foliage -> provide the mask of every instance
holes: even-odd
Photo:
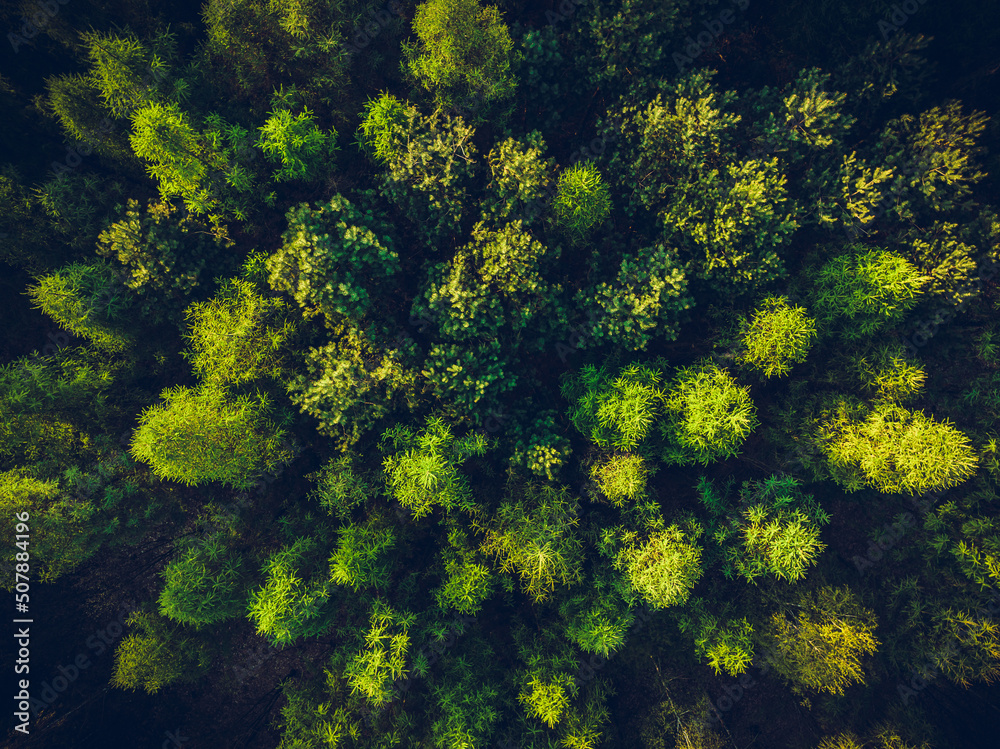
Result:
[[[163,569],[164,586],[159,597],[160,613],[177,622],[198,628],[242,615],[246,607],[245,576],[242,558],[217,537],[209,537],[204,543],[189,547]]]
[[[856,248],[856,253],[841,255],[826,263],[819,271],[816,277],[817,288],[815,302],[821,320],[829,326],[842,321],[842,335],[848,339],[860,339],[869,337],[884,327],[899,322],[906,313],[916,305],[919,293],[929,279],[921,275],[913,265],[900,255],[885,250]]]
[[[413,21],[413,28],[419,42],[403,46],[403,68],[434,94],[438,105],[463,111],[473,109],[473,123],[506,113],[504,107],[516,89],[516,79],[512,71],[517,59],[513,42],[496,6],[481,7],[479,0],[427,0],[418,6]]]
[[[741,515],[719,524],[713,535],[715,542],[729,545],[725,552],[727,577],[738,575],[751,582],[764,575],[771,575],[791,583],[804,578],[808,567],[815,565],[826,546],[820,540],[820,526],[829,522],[830,518],[810,496],[801,494],[798,481],[790,476],[774,475],[762,481],[746,481],[741,490]],[[702,483],[703,499],[707,487]]]
[[[911,411],[887,402],[881,402],[860,418],[843,411],[831,414],[821,427],[821,437],[834,479],[848,491],[855,491],[869,485],[884,493],[901,492],[916,494],[953,487],[961,483],[974,474],[978,459],[967,436],[947,422],[937,421],[920,411]]]
[[[629,454],[611,455],[603,462],[594,464],[591,469],[591,478],[596,484],[598,488],[615,506],[620,507],[645,495],[649,472],[646,462],[640,455]]]
[[[120,217],[99,235],[97,250],[99,255],[116,259],[126,273],[125,285],[140,294],[142,311],[157,319],[178,317],[190,298],[203,283],[208,268],[218,271],[226,268],[227,260],[224,250],[232,245],[225,227],[217,223],[206,224],[171,203],[151,203],[141,210],[138,201],[130,198]]]
[[[575,530],[577,524],[578,502],[565,486],[533,482],[523,485],[511,484],[508,489],[512,495],[502,504],[488,521],[481,517],[476,518],[477,525],[485,533],[482,550],[499,558],[503,572],[516,572],[526,593],[536,602],[545,601],[558,586],[572,586],[582,582],[582,543]]]
[[[598,654],[605,658],[624,647],[631,627],[635,624],[635,615],[619,591],[614,571],[603,564],[587,580],[581,591],[566,596],[559,606],[559,613],[564,619],[566,637],[586,652]]]
[[[383,282],[399,271],[399,262],[391,238],[385,234],[385,227],[369,213],[363,213],[343,196],[336,195],[326,204],[314,209],[303,203],[286,215],[289,227],[283,235],[283,247],[268,259],[269,282],[275,290],[288,292],[303,308],[313,307],[324,313],[331,321],[344,317],[357,321],[371,311],[371,291],[378,289],[368,281],[373,278]],[[372,228],[383,231],[381,238]]]
[[[740,387],[728,373],[712,362],[703,362],[677,371],[664,396],[665,419],[661,424],[661,430],[667,442],[663,455],[668,462],[684,464],[697,462],[706,465],[714,461],[731,457],[737,454],[741,445],[758,424],[755,407],[750,397],[748,388]]]
[[[451,524],[448,529],[447,544],[440,549],[444,568],[443,583],[435,594],[439,606],[445,610],[454,609],[462,614],[474,615],[481,609],[484,602],[492,595],[495,582],[493,571],[475,551],[466,532],[456,524]]]
[[[432,268],[424,297],[414,304],[413,317],[425,316],[436,321],[440,333],[453,340],[487,340],[517,335],[533,323],[544,320],[547,327],[558,326],[561,310],[558,300],[559,287],[546,283],[540,271],[544,262],[551,259],[553,254],[522,228],[521,221],[514,221],[495,231],[489,230],[482,221],[474,226],[470,243],[459,249],[449,263],[442,263]]]
[[[191,212],[198,215],[230,213],[241,219],[247,219],[248,205],[242,194],[252,192],[252,176],[247,166],[241,162],[248,147],[248,132],[239,126],[227,123],[215,114],[204,119],[204,130],[174,102],[150,102],[134,113],[130,142],[136,155],[147,162],[146,168],[150,175],[158,181],[161,199],[165,201],[179,196]]]
[[[562,718],[569,706],[569,678],[565,676],[562,680],[547,681],[534,674],[523,691],[519,695],[519,699],[525,706],[530,716],[537,718],[543,722],[550,728],[554,727]]]
[[[286,305],[282,300],[264,297],[257,293],[252,284],[241,279],[229,279],[209,301],[192,303],[184,312],[191,331],[185,336],[190,344],[190,351],[186,353],[196,372],[204,381],[221,384],[242,384],[262,377],[275,376],[281,371],[281,352],[294,330],[294,323],[285,315]]]
[[[320,348],[309,349],[305,356],[306,371],[286,378],[285,383],[291,402],[318,421],[317,431],[325,435],[338,438],[343,445],[351,445],[397,406],[412,401],[418,375],[407,365],[413,349],[402,343],[398,348],[393,345],[381,345],[381,340],[347,324],[336,327],[333,341]]]
[[[434,246],[457,232],[470,201],[468,189],[476,169],[476,148],[472,141],[474,130],[465,123],[462,117],[443,115],[436,111],[428,116],[423,116],[412,106],[406,109],[406,123],[400,137],[405,139],[405,148],[393,148],[385,171],[381,177],[381,187],[387,197],[394,202],[427,242]]]
[[[484,212],[497,222],[522,220],[525,226],[529,226],[542,214],[544,202],[553,178],[554,158],[544,158],[546,145],[541,133],[536,130],[529,133],[521,140],[511,137],[498,144],[489,152],[488,157],[492,178],[483,201]]]
[[[109,428],[109,422],[116,414],[115,401],[110,398],[117,380],[124,374],[120,363],[109,361],[105,353],[67,345],[48,356],[22,357],[0,367],[0,460],[12,466],[43,462],[48,469],[57,473],[85,453],[90,442],[89,433]]]
[[[658,370],[645,365],[633,364],[621,369],[614,379],[606,368],[586,365],[577,373],[570,374],[563,380],[562,393],[572,404],[569,417],[576,428],[601,447],[612,447],[622,450],[630,450],[642,443],[648,435],[653,424],[661,412],[663,395],[658,387],[661,375]]]
[[[662,244],[642,248],[622,257],[616,276],[601,277],[595,285],[583,288],[576,295],[574,301],[587,314],[589,322],[584,329],[586,334],[585,340],[596,344],[607,343],[638,351],[645,350],[653,339],[660,336],[668,340],[676,339],[683,316],[693,305],[684,271],[676,250]]]
[[[876,621],[873,613],[862,606],[856,595],[848,587],[837,588],[826,586],[811,592],[803,592],[797,599],[795,614],[774,613],[764,637],[775,646],[769,658],[776,671],[800,688],[842,695],[846,687],[856,683],[864,683],[863,658],[875,652],[880,643],[874,636]]]
[[[558,182],[558,189],[553,204],[553,210],[557,221],[568,234],[578,241],[583,241],[591,230],[600,225],[609,216],[611,208],[610,191],[594,164],[589,162],[576,164],[561,172]]]
[[[405,148],[405,138],[409,124],[408,110],[400,100],[390,94],[384,92],[376,99],[370,99],[366,102],[358,132],[358,141],[372,156],[377,161],[383,164],[388,164],[401,156]]]
[[[251,594],[247,612],[258,633],[277,646],[284,646],[304,637],[314,637],[325,632],[330,626],[327,616],[331,592],[323,564],[322,548],[317,537],[305,536],[270,556],[261,568],[265,578],[263,585]]]
[[[739,358],[740,362],[758,371],[766,377],[783,376],[791,371],[793,364],[804,362],[816,335],[815,323],[806,313],[805,307],[789,306],[787,297],[766,297],[755,310],[752,320],[746,326],[741,337],[742,348]]]
[[[517,383],[517,376],[510,374],[510,360],[504,354],[502,344],[495,339],[475,344],[442,343],[433,345],[427,355],[421,373],[430,389],[454,416],[482,422],[484,415],[499,407],[499,399],[502,394],[513,389]]]
[[[622,546],[614,558],[615,567],[624,572],[633,596],[641,598],[653,608],[664,608],[684,603],[690,594],[691,589],[702,576],[701,549],[695,544],[691,533],[674,524],[643,538],[633,531],[626,531],[621,538]]]
[[[678,622],[683,631],[693,637],[696,654],[710,665],[717,676],[724,672],[734,677],[746,672],[754,657],[753,626],[744,618],[726,621],[709,613],[700,599],[690,601],[690,613],[682,613]]]
[[[392,696],[392,682],[404,678],[408,672],[406,661],[410,643],[408,631],[414,620],[413,614],[398,612],[377,599],[370,614],[370,628],[364,638],[365,645],[350,662],[345,670],[345,676],[351,687],[351,694],[359,693],[374,707],[378,708],[390,700]]]
[[[107,263],[69,265],[39,279],[37,285],[28,288],[33,304],[65,328],[76,334],[87,338],[100,347],[112,351],[122,351],[135,342],[133,336],[129,331],[127,323],[133,300]]]
[[[211,664],[211,654],[207,645],[194,637],[184,635],[179,627],[168,622],[165,618],[149,612],[134,612],[127,620],[127,624],[134,627],[135,631],[126,636],[117,647],[111,685],[117,688],[135,690],[141,687],[146,693],[153,694],[172,684],[195,681],[208,670]]]
[[[388,490],[391,496],[418,519],[431,513],[434,505],[440,505],[446,512],[455,509],[470,512],[476,508],[467,479],[459,471],[459,466],[470,457],[484,455],[488,444],[482,434],[471,434],[463,438],[455,437],[450,427],[440,418],[434,417],[427,420],[425,428],[420,432],[399,425],[385,432],[380,440],[385,457],[383,462]]]
[[[352,524],[339,529],[337,547],[330,558],[330,579],[336,584],[349,586],[356,591],[362,588],[381,588],[386,586],[391,572],[391,560],[387,559],[387,553],[397,542],[397,535],[384,518],[374,513],[364,524]]]
[[[263,393],[241,395],[231,399],[218,386],[204,385],[197,389],[180,386],[168,388],[161,393],[163,401],[144,410],[132,440],[131,453],[138,460],[148,462],[158,477],[190,485],[216,480],[237,488],[249,488],[260,474],[272,471],[290,458],[290,451],[281,443],[286,432],[269,419],[272,411],[269,398]]]
[[[280,165],[273,178],[278,182],[298,179],[311,180],[322,176],[327,160],[337,151],[335,130],[325,134],[318,128],[310,111],[306,108],[295,116],[287,108],[273,111],[259,130],[261,134],[257,145],[268,159]]]
[[[328,513],[337,515],[341,520],[348,520],[353,509],[364,504],[377,495],[379,487],[374,480],[356,466],[356,458],[352,452],[346,452],[326,462],[316,473],[307,476],[315,481],[316,487],[311,494]]]

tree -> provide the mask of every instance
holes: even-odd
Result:
[[[247,166],[241,162],[247,158],[250,143],[249,132],[239,126],[227,123],[214,113],[204,119],[204,130],[174,102],[151,102],[136,111],[132,118],[133,128],[130,141],[136,156],[147,161],[147,172],[159,182],[160,196],[164,200],[179,196],[191,212],[199,215],[229,213],[240,219],[246,219],[249,206],[242,194],[251,192],[253,185],[252,175]]]
[[[81,33],[81,41],[85,45],[91,67],[87,77],[99,93],[104,107],[117,119],[130,118],[145,105],[163,100],[168,87],[170,61],[176,54],[176,41],[171,33],[160,33],[148,45],[129,31],[122,35],[92,31]],[[174,93],[182,93],[185,89],[182,84]]]
[[[46,90],[45,111],[58,120],[67,136],[77,143],[84,144],[98,153],[125,165],[136,164],[136,158],[131,148],[127,134],[115,126],[101,98],[101,90],[91,77],[85,74],[63,74],[47,78],[45,82]]]
[[[848,491],[856,491],[866,485],[885,493],[903,492],[915,494],[954,487],[974,475],[978,459],[968,437],[948,422],[939,422],[919,411],[910,411],[892,403],[882,402],[866,413],[862,410],[852,416],[849,411],[832,412],[821,425],[820,438],[834,479]]]
[[[749,395],[749,388],[739,386],[727,372],[711,362],[704,362],[678,370],[664,397],[665,419],[661,422],[660,429],[667,442],[663,454],[665,460],[671,463],[687,464],[697,462],[703,465],[736,455],[744,440],[758,425],[755,407]]]
[[[331,624],[328,610],[331,593],[322,546],[316,537],[306,536],[270,556],[261,568],[265,578],[263,585],[252,593],[247,611],[248,616],[259,634],[265,637],[274,645],[283,646],[304,637],[315,637],[327,631]]]
[[[745,672],[754,658],[753,627],[747,619],[727,620],[711,613],[701,599],[692,599],[678,617],[679,629],[694,639],[695,653],[712,667],[717,676],[724,671],[731,676],[737,676]]]
[[[474,130],[459,116],[453,117],[436,112],[423,117],[415,107],[406,108],[406,127],[396,125],[394,109],[385,114],[392,114],[392,124],[373,133],[388,132],[389,143],[400,143],[386,148],[388,159],[387,168],[381,178],[383,193],[398,206],[428,244],[435,247],[459,231],[463,217],[470,202],[468,189],[477,167],[475,146],[472,141]],[[402,127],[400,135],[396,135],[397,127]]]
[[[842,695],[846,687],[856,683],[864,683],[863,657],[874,653],[880,644],[874,635],[876,620],[874,614],[862,606],[857,596],[847,587],[837,588],[826,586],[811,592],[802,592],[796,602],[797,614],[775,613],[762,634],[766,642],[774,644],[768,659],[777,672],[793,683],[795,690],[808,689]]]
[[[815,67],[799,71],[797,78],[781,91],[765,86],[751,97],[753,116],[751,124],[752,137],[773,153],[779,153],[794,165],[825,150],[835,153],[844,150],[844,143],[856,119],[845,111],[846,93],[827,90],[832,76]]]
[[[191,347],[184,353],[197,373],[204,381],[219,384],[241,384],[265,377],[276,377],[281,371],[283,349],[294,331],[294,324],[286,314],[287,306],[283,300],[261,296],[250,282],[235,278],[225,282],[210,301],[192,303],[184,312],[191,331],[185,336]]]
[[[367,431],[401,405],[411,405],[415,400],[418,375],[409,362],[416,357],[414,344],[402,341],[398,344],[385,342],[380,336],[370,335],[348,324],[334,327],[331,342],[319,348],[310,349],[305,355],[305,372],[286,378],[286,388],[292,403],[317,420],[319,433],[338,439],[341,445],[348,446],[355,443]]]
[[[365,523],[347,525],[338,530],[338,544],[330,559],[330,580],[336,584],[349,586],[355,591],[364,588],[381,588],[387,586],[392,569],[391,560],[387,559],[387,552],[395,546],[397,541],[396,534],[385,518],[377,514],[372,514]]]
[[[313,180],[321,176],[327,167],[327,162],[337,150],[335,129],[326,134],[318,128],[310,111],[306,108],[295,116],[289,109],[279,109],[271,113],[263,126],[259,128],[260,134],[258,146],[269,160],[280,165],[273,177],[278,182],[298,179]]]
[[[621,538],[621,547],[614,558],[615,567],[623,572],[629,587],[630,597],[642,599],[654,608],[664,608],[682,603],[687,600],[691,590],[703,574],[701,563],[701,549],[692,542],[691,535],[675,524],[654,532],[644,539],[633,531],[625,531]]]
[[[128,325],[133,299],[108,263],[74,263],[38,279],[37,285],[29,286],[28,291],[35,307],[39,308],[63,327],[92,341],[95,345],[112,352],[125,350],[136,341]]]
[[[605,563],[597,566],[580,591],[565,595],[559,605],[559,612],[564,622],[565,636],[586,652],[599,654],[606,658],[625,644],[630,627],[634,624],[635,615],[620,592],[613,570]]]
[[[541,216],[553,175],[554,158],[544,158],[546,145],[541,133],[536,130],[529,133],[521,140],[511,137],[493,147],[488,156],[492,178],[487,188],[488,194],[484,199],[484,213],[497,222],[522,220],[524,226],[529,227]]]
[[[495,577],[492,570],[478,554],[471,544],[467,534],[455,521],[448,524],[447,544],[441,546],[440,554],[444,572],[442,585],[436,590],[435,595],[439,606],[444,610],[454,610],[466,615],[475,615],[482,607],[484,601],[491,597],[495,582]]]
[[[413,21],[413,29],[419,40],[414,44],[404,44],[403,72],[408,72],[434,95],[440,105],[461,111],[471,109],[473,122],[477,124],[493,117],[503,118],[511,108],[507,103],[514,93],[517,83],[513,70],[517,60],[513,40],[496,7],[490,6],[483,8],[477,0],[427,0],[418,6]]]
[[[741,335],[739,361],[769,378],[773,376],[783,376],[790,372],[794,364],[804,362],[817,333],[814,320],[807,315],[805,307],[789,306],[787,297],[766,297],[757,308],[749,324],[745,324]]]
[[[269,397],[260,393],[229,398],[218,386],[204,385],[197,389],[179,386],[166,389],[160,394],[164,402],[149,407],[142,413],[132,441],[131,452],[136,459],[148,462],[158,477],[190,485],[219,481],[236,488],[249,488],[260,474],[273,470],[290,458],[290,451],[282,443],[286,430],[270,421],[271,408]]]
[[[682,246],[691,259],[693,275],[708,281],[718,290],[751,291],[779,280],[786,275],[780,251],[799,225],[791,213],[785,213],[787,177],[779,171],[779,160],[775,157],[770,159],[753,159],[705,171],[677,185],[670,206],[659,213],[665,241]]]
[[[645,459],[639,455],[629,454],[617,454],[609,457],[605,460],[592,466],[590,475],[600,491],[606,497],[617,507],[623,507],[628,502],[635,501],[645,495],[649,471]]]
[[[90,435],[114,431],[112,424],[125,417],[119,407],[126,404],[111,397],[117,380],[126,372],[123,362],[108,359],[107,353],[91,348],[65,346],[51,354],[34,358],[22,357],[0,367],[0,464],[9,467],[38,464],[50,475],[57,475],[84,456],[92,454],[93,442]]]
[[[164,586],[159,597],[159,609],[161,614],[179,623],[199,628],[242,615],[246,608],[246,574],[241,556],[228,547],[217,537],[210,537],[200,544],[189,547],[163,569]]]
[[[343,673],[351,687],[351,694],[359,693],[374,707],[379,708],[393,698],[393,682],[404,678],[408,672],[406,661],[410,643],[409,630],[415,619],[414,615],[406,612],[398,612],[379,600],[375,600],[370,617],[370,628],[365,637],[365,645],[350,662]]]
[[[352,512],[357,507],[363,505],[378,495],[379,489],[377,482],[366,473],[357,468],[355,455],[351,452],[346,452],[328,461],[317,472],[306,476],[315,481],[316,487],[310,494],[328,513],[334,514],[341,520],[349,520]]]
[[[558,586],[572,586],[582,582],[582,543],[575,530],[578,520],[578,500],[563,486],[532,482],[523,486],[508,485],[513,496],[503,503],[488,522],[481,515],[474,518],[477,527],[484,533],[483,551],[499,558],[504,572],[516,572],[526,593],[536,602],[545,601]]]
[[[986,127],[988,119],[984,112],[974,111],[967,115],[963,113],[961,103],[951,99],[943,106],[935,106],[916,117],[907,114],[886,124],[876,146],[887,167],[894,168],[894,194],[898,196],[895,210],[902,221],[912,220],[922,206],[936,213],[971,207],[971,187],[985,177],[977,159],[983,151],[976,141]]]
[[[562,384],[563,395],[572,403],[569,418],[577,429],[601,447],[612,447],[622,450],[633,449],[645,440],[661,411],[663,394],[658,386],[661,376],[658,370],[644,365],[634,364],[622,368],[614,379],[606,368],[586,365],[577,373],[567,375]]]
[[[224,272],[230,262],[225,250],[232,246],[226,227],[217,222],[205,223],[171,203],[151,203],[141,210],[138,201],[129,198],[126,208],[119,210],[121,217],[98,236],[97,254],[114,258],[126,273],[125,285],[139,294],[141,300],[140,309],[154,319],[180,318],[183,310],[203,283],[209,267],[215,272]]]
[[[282,234],[283,246],[267,260],[270,284],[275,290],[288,292],[303,308],[316,308],[334,322],[346,318],[356,322],[370,313],[372,308],[371,294],[381,290],[382,285],[400,270],[399,260],[386,226],[369,212],[363,213],[342,195],[335,195],[328,203],[314,209],[303,203],[286,214],[288,229]]]
[[[369,99],[364,106],[361,123],[358,132],[358,142],[375,160],[383,164],[389,164],[401,157],[406,149],[406,137],[410,124],[410,114],[412,108],[408,109],[400,100],[384,91],[377,99]]]
[[[121,689],[135,690],[140,687],[149,694],[154,694],[170,684],[196,681],[211,667],[212,654],[208,645],[195,637],[183,635],[181,628],[162,617],[150,612],[134,612],[125,622],[136,630],[125,637],[116,649],[114,672],[111,678],[111,685]]]
[[[431,513],[434,505],[439,505],[447,511],[455,510],[474,511],[475,505],[468,481],[457,469],[467,458],[484,455],[488,444],[482,434],[471,434],[463,438],[456,438],[442,419],[429,418],[422,433],[398,424],[384,433],[380,442],[385,457],[383,462],[387,486],[391,496],[418,519]]]
[[[553,210],[557,222],[575,241],[582,242],[591,230],[603,223],[610,213],[611,208],[610,191],[594,164],[589,162],[575,164],[562,172],[559,177],[557,193],[553,203]]]
[[[495,339],[512,335],[517,338],[525,328],[542,326],[543,331],[559,327],[560,319],[565,317],[558,300],[562,288],[545,282],[541,272],[543,265],[553,260],[553,253],[523,229],[520,221],[514,221],[497,230],[490,230],[482,221],[473,228],[471,241],[457,251],[450,262],[439,264],[432,268],[424,295],[414,303],[413,317],[425,316],[436,321],[441,334],[453,340]]]
[[[898,254],[885,250],[855,246],[852,253],[836,257],[822,267],[816,277],[815,305],[821,319],[828,327],[841,322],[841,334],[848,339],[860,339],[869,337],[888,325],[900,322],[906,313],[917,304],[919,294],[928,281],[911,263]]]
[[[580,290],[574,297],[577,308],[588,315],[585,340],[596,345],[608,343],[630,350],[643,351],[655,337],[661,336],[667,340],[676,340],[685,311],[693,307],[693,300],[688,292],[688,282],[676,249],[657,243],[623,255],[614,278],[595,271],[596,283]]]
[[[715,541],[724,547],[726,577],[738,575],[752,583],[765,574],[790,582],[798,581],[805,576],[808,567],[816,564],[818,557],[826,547],[820,540],[820,526],[829,522],[830,518],[810,496],[801,494],[798,481],[790,476],[774,475],[762,481],[746,481],[742,487],[740,515],[721,522],[712,534]],[[702,500],[717,514],[724,509],[709,501],[710,483],[703,480],[699,485],[702,490]]]
[[[457,343],[440,343],[432,345],[425,359],[421,373],[432,393],[438,397],[444,410],[452,417],[458,419],[467,419],[480,426],[489,421],[490,415],[503,409],[500,399],[501,395],[515,388],[519,379],[513,372],[512,356],[497,339]]]

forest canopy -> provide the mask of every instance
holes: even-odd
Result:
[[[628,0],[201,0],[181,4],[149,0],[15,0],[0,8],[8,42],[0,75],[0,280],[5,320],[0,349],[0,492],[4,585],[32,626],[30,683],[14,746],[198,746],[298,749],[736,749],[947,749],[994,745],[1000,694],[1000,251],[999,2],[776,3]]]

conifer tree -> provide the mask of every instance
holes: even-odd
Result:
[[[792,682],[796,690],[807,689],[841,695],[848,686],[857,683],[864,683],[865,675],[862,659],[874,653],[880,644],[874,634],[876,623],[874,614],[863,606],[857,596],[847,587],[837,588],[826,586],[811,592],[803,592],[798,598],[794,611],[775,613],[762,634],[766,643],[774,645],[768,658],[777,672]]]
[[[219,481],[237,488],[250,488],[258,476],[274,469],[290,457],[289,449],[281,444],[286,431],[270,420],[272,410],[269,398],[261,393],[241,395],[231,399],[219,386],[205,385],[197,389],[178,386],[164,390],[162,394],[163,402],[149,407],[142,414],[132,441],[131,452],[136,459],[148,462],[158,477],[194,486],[209,481]]]
[[[678,370],[664,397],[665,418],[660,424],[660,430],[666,440],[663,456],[668,462],[681,464],[698,462],[704,465],[736,455],[743,442],[759,424],[755,407],[749,395],[749,388],[739,386],[729,373],[710,361],[706,361]]]

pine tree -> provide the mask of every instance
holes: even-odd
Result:
[[[862,606],[857,596],[848,588],[827,587],[800,594],[794,606],[795,611],[775,613],[762,634],[765,642],[774,646],[768,658],[776,671],[793,683],[795,689],[807,689],[841,695],[849,685],[864,682],[865,672],[861,659],[874,653],[880,644],[874,635],[876,622],[874,614]]]
[[[149,407],[142,413],[132,441],[131,452],[136,459],[149,463],[158,477],[192,485],[218,480],[235,488],[249,488],[260,475],[274,469],[289,459],[291,453],[282,443],[285,431],[269,419],[272,412],[269,397],[260,393],[229,397],[218,386],[204,385],[198,389],[177,386],[162,391],[163,402]]]

